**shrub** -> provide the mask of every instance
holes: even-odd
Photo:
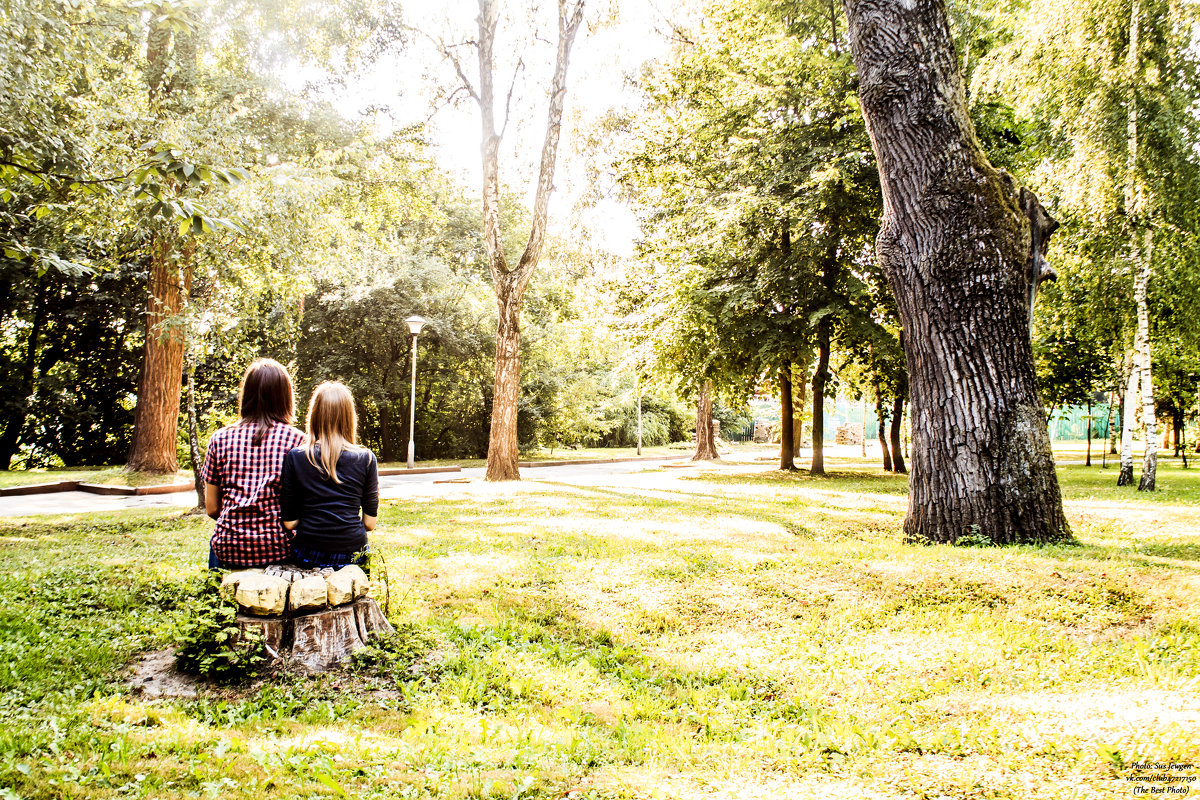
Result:
[[[258,676],[260,667],[267,661],[264,642],[258,633],[252,631],[242,632],[237,625],[237,604],[233,599],[222,596],[220,590],[221,574],[208,570],[189,594],[176,624],[177,663],[180,669],[218,682],[231,683]]]

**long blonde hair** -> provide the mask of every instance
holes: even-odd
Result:
[[[312,393],[306,419],[306,438],[304,444],[307,459],[313,466],[323,470],[336,483],[341,483],[336,471],[337,462],[344,451],[360,449],[356,442],[357,418],[353,396],[348,387],[338,381],[327,381],[318,385]],[[320,444],[319,461],[316,450]]]

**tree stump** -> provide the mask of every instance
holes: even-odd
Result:
[[[286,620],[279,618],[258,617],[240,612],[237,616],[237,623],[240,630],[239,636],[240,640],[244,641],[248,632],[252,632],[262,639],[266,647],[268,655],[274,659],[279,658],[284,649],[288,646],[288,628]]]
[[[366,645],[358,627],[354,607],[357,603],[343,606],[295,618],[293,622],[294,637],[291,661],[310,672],[321,672],[337,665],[354,651]]]
[[[252,631],[262,638],[271,659],[283,659],[309,672],[322,672],[338,665],[373,637],[393,631],[377,602],[366,596],[371,586],[365,574],[357,567],[308,571],[279,567],[269,567],[264,570],[233,572],[223,582],[230,596],[240,602],[237,622],[243,637]],[[312,579],[316,575],[327,582],[329,606],[311,612],[313,602]],[[304,581],[304,609],[296,610],[297,603],[289,602],[292,589]],[[241,591],[243,582],[254,591]],[[265,609],[271,610],[271,616],[260,613]],[[277,581],[263,580],[264,577],[282,579]]]

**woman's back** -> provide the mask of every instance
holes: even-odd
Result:
[[[202,472],[202,480],[219,488],[221,501],[211,548],[223,564],[231,566],[253,566],[280,562],[286,559],[290,551],[289,538],[281,523],[279,495],[281,470],[286,454],[303,441],[303,433],[287,424],[275,421],[256,445],[254,441],[258,425],[242,422],[222,428],[210,440]]]
[[[298,520],[294,545],[299,550],[313,550],[327,553],[350,554],[358,552],[366,546],[367,538],[362,515],[373,517],[378,514],[378,470],[376,458],[368,448],[348,447],[342,451],[336,463],[337,482],[327,474],[320,459],[320,444],[315,444],[312,460],[304,447],[298,447],[287,454],[283,462],[281,503],[283,520]]]

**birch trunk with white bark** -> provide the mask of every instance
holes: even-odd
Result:
[[[1126,378],[1126,386],[1122,400],[1121,421],[1121,445],[1120,468],[1117,485],[1122,486],[1132,484],[1133,475],[1132,439],[1135,422],[1138,382],[1137,355],[1134,351],[1127,357]]]

